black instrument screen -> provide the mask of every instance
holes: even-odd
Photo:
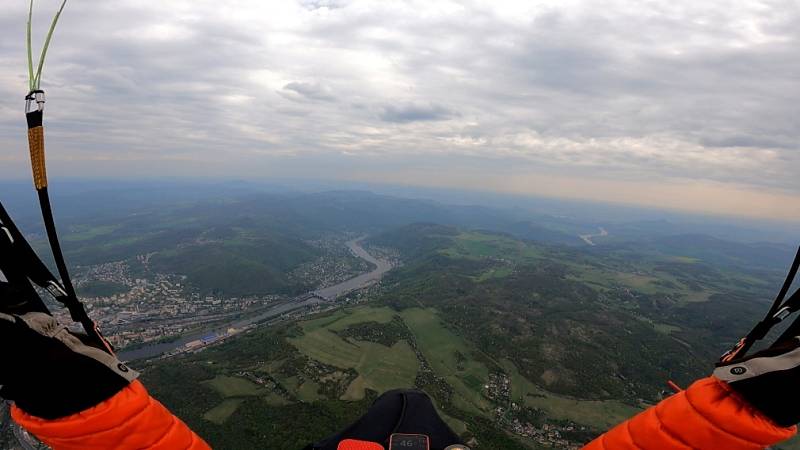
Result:
[[[429,437],[424,435],[402,434],[392,434],[390,440],[389,450],[429,450]]]

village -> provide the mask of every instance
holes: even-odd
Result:
[[[544,447],[569,450],[576,450],[581,447],[575,444],[573,440],[567,439],[566,434],[571,433],[588,431],[587,427],[569,423],[552,423],[546,420],[542,411],[524,407],[515,401],[512,396],[512,381],[504,372],[491,373],[488,382],[484,385],[485,395],[496,403],[494,414],[497,422],[512,433],[531,439]]]

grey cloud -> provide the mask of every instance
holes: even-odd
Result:
[[[283,87],[281,94],[286,96],[291,99],[297,98],[298,94],[301,97],[313,100],[330,101],[334,100],[335,96],[332,94],[331,89],[318,83],[296,82],[290,82]]]
[[[700,143],[705,146],[712,147],[746,147],[790,150],[797,147],[797,142],[789,136],[756,136],[737,134],[735,132],[729,135],[714,137],[710,136],[700,139]]]
[[[289,154],[312,161],[345,153],[389,164],[388,157],[436,155],[438,160],[472,158],[512,165],[522,160],[545,170],[567,174],[604,173],[621,179],[674,177],[715,182],[738,182],[800,193],[800,90],[797,85],[800,6],[796,1],[743,2],[682,0],[650,2],[519,2],[530,11],[508,12],[489,0],[452,3],[312,0],[291,2],[177,0],[154,5],[132,0],[108,1],[69,2],[54,39],[42,83],[49,95],[47,119],[51,160],[106,160],[111,172],[116,160],[148,160],[165,173],[175,167],[162,160],[190,158],[207,165],[209,174],[236,174],[236,160],[244,171],[258,158]],[[0,131],[0,149],[25,149],[19,101],[25,90],[24,22],[27,11],[24,2],[9,4],[0,19],[0,100]],[[0,163],[0,176],[22,172],[23,152],[17,165]],[[45,1],[35,19],[40,37],[47,24]]]
[[[440,105],[430,104],[401,104],[397,105],[389,105],[384,107],[380,115],[381,120],[389,122],[405,123],[423,121],[431,121],[446,120],[457,115],[456,113]]]
[[[345,6],[347,2],[342,0],[300,0],[300,4],[304,7],[310,10],[314,10],[324,8],[330,9],[334,9],[341,8]]]

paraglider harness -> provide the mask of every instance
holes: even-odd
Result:
[[[386,392],[378,397],[364,415],[342,431],[314,444],[308,446],[303,450],[470,450],[467,446],[461,443],[461,440],[440,417],[428,395],[421,391],[409,389],[398,389]]]
[[[29,82],[29,91],[25,98],[25,111],[32,171],[46,233],[60,279],[56,278],[33,250],[0,201],[0,270],[2,274],[0,281],[0,311],[13,314],[22,314],[28,312],[41,312],[49,314],[49,310],[36,291],[34,284],[47,292],[68,309],[72,320],[81,324],[91,342],[96,346],[113,354],[113,349],[100,332],[96,323],[90,318],[83,305],[77,298],[60,245],[50,203],[46,171],[43,121],[45,94],[40,88],[40,80],[45,57],[55,26],[66,3],[64,0],[52,21],[38,63],[38,69],[34,73],[31,44],[31,23],[33,4],[31,0],[27,25],[27,43]]]
[[[796,290],[793,294],[787,297],[800,267],[800,248],[797,253],[781,289],[778,294],[765,317],[746,335],[742,338],[727,352],[721,356],[719,364],[728,364],[735,360],[739,360],[745,357],[749,349],[758,341],[764,339],[771,330],[789,316],[800,309],[800,289]],[[770,348],[776,347],[800,334],[800,316],[794,322],[787,327]]]

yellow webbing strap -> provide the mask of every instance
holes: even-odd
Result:
[[[39,126],[28,129],[28,137],[34,183],[36,189],[38,190],[47,186],[47,181],[45,161],[44,136],[44,130],[42,126]]]

